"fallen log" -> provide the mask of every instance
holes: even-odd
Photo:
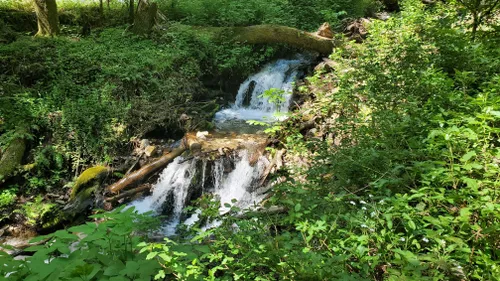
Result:
[[[323,54],[330,54],[335,46],[334,41],[329,38],[320,36],[315,33],[311,33],[301,30],[285,26],[275,25],[255,25],[255,26],[227,28],[229,35],[234,41],[249,44],[267,44],[278,43],[290,45],[301,49],[313,51]]]
[[[169,153],[146,165],[140,169],[123,178],[117,182],[112,185],[108,187],[109,192],[115,193],[123,189],[132,187],[136,186],[142,182],[144,178],[153,173],[164,167],[171,162],[177,157],[181,155],[185,151],[187,146],[183,143],[177,148],[173,150]]]
[[[147,184],[143,184],[136,188],[123,192],[118,195],[111,197],[104,198],[106,202],[111,202],[111,203],[119,201],[121,199],[129,197],[134,195],[143,191],[149,190],[151,187],[151,185]]]
[[[252,44],[285,44],[302,49],[319,53],[323,55],[327,55],[331,53],[334,47],[338,46],[340,43],[330,38],[321,36],[316,33],[309,32],[286,26],[265,24],[263,25],[258,25],[242,27],[192,27],[193,30],[203,34],[208,37],[217,42],[228,42]]]

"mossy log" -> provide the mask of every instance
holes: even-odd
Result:
[[[73,199],[75,198],[78,192],[84,189],[89,185],[93,185],[97,184],[100,185],[107,174],[109,170],[107,167],[101,166],[95,166],[85,170],[77,179],[72,189],[70,198]]]
[[[19,167],[22,161],[26,149],[27,141],[23,138],[19,137],[12,140],[8,147],[7,147],[0,160],[0,183],[4,182],[5,180],[13,174],[17,167]]]
[[[306,50],[313,51],[323,54],[330,54],[335,46],[335,42],[331,38],[322,37],[316,34],[285,26],[275,25],[254,25],[256,26],[223,28],[226,38],[231,41],[252,44],[285,44]]]
[[[278,25],[255,25],[244,27],[191,27],[193,31],[198,32],[208,37],[217,42],[228,42],[252,44],[286,44],[301,49],[316,52],[322,55],[327,55],[331,53],[334,47],[338,46],[341,43],[329,37],[323,37],[315,33],[305,31],[290,27]]]

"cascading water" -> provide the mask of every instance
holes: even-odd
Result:
[[[152,211],[158,214],[169,214],[169,220],[164,227],[164,234],[171,235],[175,233],[175,228],[180,222],[183,208],[187,205],[189,199],[195,194],[212,193],[221,203],[220,214],[226,213],[230,209],[224,205],[229,204],[243,210],[251,208],[262,200],[264,195],[256,192],[259,180],[268,162],[267,157],[260,157],[255,165],[250,165],[247,150],[242,150],[233,159],[221,158],[211,161],[194,158],[186,161],[180,157],[176,158],[161,174],[151,195],[140,200],[132,202],[130,205],[135,207],[138,212],[142,213]],[[211,171],[210,175],[206,174],[207,169]],[[196,172],[201,168],[201,173]],[[229,159],[233,163],[228,163]]]
[[[262,201],[265,195],[259,193],[259,183],[263,172],[269,163],[266,157],[260,156],[256,161],[249,151],[242,149],[230,156],[221,157],[215,160],[200,159],[196,158],[190,159],[177,158],[163,170],[157,182],[151,195],[140,200],[130,203],[140,212],[152,211],[158,214],[168,215],[169,219],[164,228],[165,235],[172,235],[183,216],[182,210],[189,202],[205,193],[212,193],[221,203],[220,213],[224,213],[229,211],[225,204],[236,206],[243,210],[251,208]],[[298,56],[293,59],[281,59],[264,67],[262,71],[249,77],[240,87],[234,103],[228,108],[222,110],[217,113],[214,120],[218,129],[224,131],[241,131],[241,127],[248,120],[275,121],[274,112],[287,112],[291,101],[292,84],[304,66],[309,64],[310,60],[303,56]],[[284,102],[278,105],[272,103],[266,98],[260,96],[268,89],[278,89],[284,91]],[[196,221],[199,213],[195,213],[183,223],[189,225]],[[251,157],[255,161],[250,161]],[[252,166],[249,162],[254,162]]]
[[[301,73],[302,68],[310,63],[310,59],[302,55],[298,55],[292,59],[281,59],[267,65],[259,72],[251,76],[240,85],[235,101],[231,106],[216,113],[215,118],[216,127],[220,130],[235,130],[245,124],[247,120],[268,121],[275,121],[280,118],[275,113],[286,113],[291,103],[293,82]],[[284,101],[278,105],[269,101],[269,99],[261,96],[266,90],[275,89],[284,91]]]

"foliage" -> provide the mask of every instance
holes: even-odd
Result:
[[[494,16],[500,9],[500,2],[494,0],[478,1],[460,0],[455,1],[461,6],[466,9],[472,18],[471,28],[472,32],[471,36],[474,41],[476,34],[478,28],[483,24],[496,16]]]
[[[0,194],[0,208],[2,208],[2,209],[14,203],[16,198],[16,191],[18,191],[14,188],[9,188],[11,189],[6,189],[1,191]]]
[[[28,202],[22,205],[22,210],[16,212],[20,212],[26,217],[26,221],[28,225],[34,226],[38,223],[39,219],[43,217],[47,213],[51,211],[57,204],[46,202],[42,196],[37,196],[32,202]]]
[[[339,21],[339,16],[350,17],[354,18],[358,17],[362,17],[375,11],[378,6],[378,2],[370,0],[343,1],[321,0],[308,1],[298,0],[287,0],[271,1],[255,0],[247,1],[225,0],[213,0],[209,1],[197,0],[184,1],[172,0],[167,1],[159,1],[161,6],[169,17],[175,20],[181,20],[187,24],[198,25],[221,26],[244,26],[256,24],[280,24],[310,30],[316,30],[323,22],[328,21],[335,27]],[[342,11],[346,13],[335,14]]]
[[[362,45],[349,44],[331,56],[339,65],[334,73],[319,73],[310,81],[316,100],[309,108],[304,108],[283,125],[280,135],[289,152],[310,156],[313,165],[292,174],[288,181],[276,187],[268,205],[283,205],[288,211],[283,215],[253,214],[254,219],[242,219],[225,216],[218,228],[192,235],[191,243],[210,246],[210,253],[192,255],[192,259],[184,258],[192,252],[187,248],[184,253],[174,253],[171,242],[149,245],[154,257],[167,267],[160,276],[182,279],[203,277],[210,280],[499,280],[498,245],[498,231],[500,200],[498,193],[498,163],[499,85],[498,56],[495,40],[477,42],[471,55],[469,39],[455,29],[454,21],[442,22],[441,17],[452,12],[440,4],[431,10],[424,10],[420,3],[406,1],[402,15],[383,22],[376,22],[370,28],[371,38]],[[319,139],[304,136],[299,129],[301,114],[314,112],[325,137]],[[449,72],[452,54],[457,53],[464,59]],[[157,257],[165,253],[167,259]],[[337,86],[333,92],[331,83]]]
[[[155,262],[146,260],[146,255],[139,253],[137,246],[143,238],[157,229],[158,225],[145,215],[139,215],[131,208],[126,210],[119,208],[110,213],[98,214],[91,217],[96,222],[91,222],[65,230],[61,230],[52,234],[35,238],[30,242],[46,241],[42,244],[30,247],[25,250],[34,253],[32,257],[28,257],[25,261],[14,260],[5,254],[1,254],[0,280],[147,280],[159,270],[160,266]],[[8,273],[8,278],[3,277]]]

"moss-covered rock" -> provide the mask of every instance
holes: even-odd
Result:
[[[16,138],[12,140],[8,147],[7,147],[0,160],[0,183],[4,181],[8,177],[12,174],[21,163],[26,149],[26,140],[22,138]]]
[[[71,195],[70,197],[72,200],[76,198],[77,193],[88,188],[100,185],[106,176],[108,172],[108,168],[104,166],[96,166],[89,168],[82,173],[77,179],[72,189]]]

